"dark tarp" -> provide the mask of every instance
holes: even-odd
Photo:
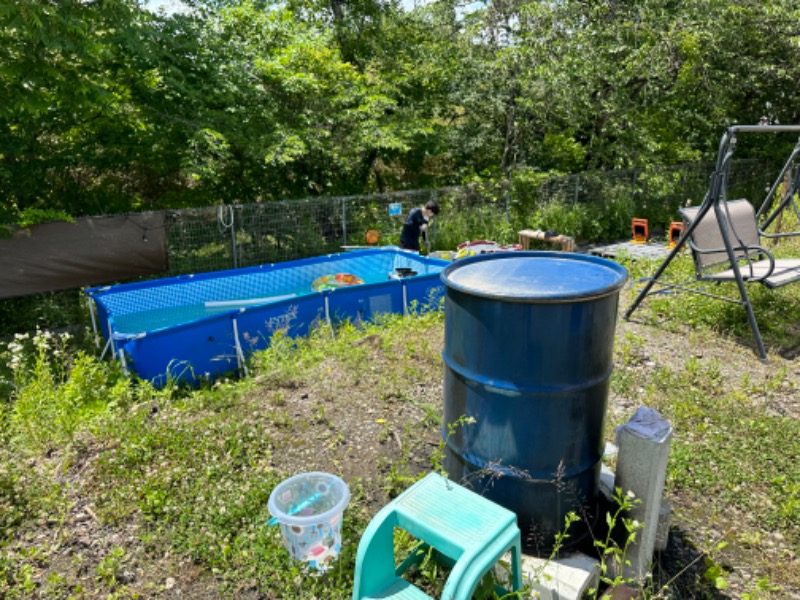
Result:
[[[60,222],[38,224],[15,232],[11,238],[0,239],[0,299],[59,290],[72,289],[164,272],[167,268],[166,235],[162,211],[119,216],[76,219],[74,223]]]

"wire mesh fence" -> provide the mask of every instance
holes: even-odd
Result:
[[[556,200],[568,203],[601,204],[614,194],[624,193],[646,206],[648,199],[655,205],[670,205],[676,202],[680,205],[701,203],[716,164],[708,162],[682,165],[611,171],[588,172],[549,179],[538,187],[535,202],[547,202]],[[731,168],[729,183],[731,187],[730,193],[741,194],[751,198],[754,204],[759,204],[765,191],[771,182],[771,171],[766,162],[753,159],[734,161]]]
[[[190,273],[279,262],[341,251],[346,248],[366,245],[365,231],[378,231],[378,245],[397,244],[406,210],[437,196],[436,189],[387,194],[311,199],[242,205],[229,205],[168,212],[166,223],[170,274]]]
[[[581,242],[600,243],[630,239],[632,217],[649,218],[654,237],[678,216],[678,207],[699,204],[705,196],[714,163],[696,163],[682,166],[580,174],[546,178],[539,174],[528,182],[523,179],[497,185],[475,185],[396,193],[310,199],[165,211],[164,220],[168,269],[151,277],[179,275],[273,263],[342,251],[343,247],[365,245],[365,231],[379,231],[378,245],[395,245],[408,210],[436,198],[443,209],[431,232],[432,249],[453,250],[460,242],[488,239],[504,244],[516,242],[521,229],[556,230]],[[31,329],[42,324],[71,323],[86,305],[71,293],[57,292],[0,300],[0,333]],[[733,161],[728,186],[728,198],[747,198],[758,208],[781,166],[754,160]]]
[[[714,163],[697,163],[682,166],[589,173],[550,178],[531,186],[503,184],[491,187],[467,186],[341,197],[318,198],[240,205],[230,205],[168,211],[166,222],[170,275],[201,272],[279,262],[341,251],[348,248],[366,245],[366,231],[378,232],[377,245],[397,245],[405,216],[410,209],[435,198],[442,206],[442,215],[431,232],[433,247],[445,249],[475,237],[512,236],[519,228],[559,228],[579,239],[611,239],[629,234],[631,217],[650,218],[655,225],[654,231],[668,228],[670,220],[677,220],[678,207],[700,203],[705,195]],[[732,164],[728,197],[747,197],[758,206],[771,181],[770,168],[760,160],[742,160]],[[569,212],[576,207],[582,209],[582,221]]]

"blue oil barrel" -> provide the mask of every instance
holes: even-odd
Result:
[[[444,408],[442,435],[445,442],[444,466],[450,478],[466,485],[516,513],[526,548],[543,551],[552,547],[556,533],[564,530],[564,519],[571,510],[583,517],[584,528],[589,526],[594,513],[604,441],[604,424],[612,365],[619,291],[629,277],[624,266],[595,256],[552,252],[504,252],[473,257],[454,262],[440,274],[445,285]]]

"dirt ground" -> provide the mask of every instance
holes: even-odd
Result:
[[[293,421],[308,423],[303,437],[318,440],[313,444],[298,444],[296,433],[290,430],[279,432],[283,439],[275,444],[283,449],[274,456],[274,468],[293,473],[313,464],[315,468],[335,470],[347,480],[363,479],[365,494],[374,494],[372,505],[375,511],[387,501],[385,480],[393,478],[393,465],[414,474],[430,470],[430,457],[440,446],[439,422],[426,411],[426,407],[442,408],[441,366],[426,364],[421,356],[413,377],[409,377],[391,393],[377,394],[368,377],[342,371],[336,376],[349,390],[346,403],[326,396],[331,393],[312,385],[301,385],[286,392],[285,405]],[[725,385],[736,386],[746,374],[752,382],[773,378],[777,369],[787,369],[787,382],[783,389],[755,401],[763,402],[769,411],[778,415],[800,418],[800,398],[795,390],[800,389],[800,359],[771,355],[769,364],[761,362],[747,344],[721,339],[695,339],[692,331],[673,333],[634,320],[629,322],[619,319],[616,336],[632,335],[643,341],[634,364],[624,368],[655,371],[659,367],[682,368],[687,358],[686,347],[696,348],[695,358],[719,362]],[[704,516],[682,505],[683,498],[671,497],[674,510],[668,549],[659,555],[658,571],[662,581],[667,581],[694,562],[673,584],[669,598],[740,598],[756,576],[747,569],[733,569],[728,577],[729,588],[721,592],[703,584],[704,563],[698,549],[702,540],[718,537],[720,524],[716,517],[713,526],[706,525]],[[607,429],[630,418],[641,403],[637,397],[621,397],[612,393],[608,399]],[[367,368],[373,373],[392,368],[391,352],[379,351],[381,339],[370,335],[356,343],[374,346]],[[775,539],[774,552],[780,552],[789,549],[780,539]],[[320,401],[325,405],[325,421],[318,420]],[[440,348],[443,340],[431,338],[430,347]],[[735,528],[736,515],[731,515],[729,526]],[[747,564],[747,557],[735,557]],[[367,387],[358,385],[359,378]],[[435,335],[443,335],[441,328]]]
[[[316,376],[275,384],[267,373],[257,375],[250,392],[245,396],[243,410],[264,412],[264,434],[274,439],[271,467],[279,472],[292,473],[313,470],[336,472],[359,493],[361,510],[374,513],[418,474],[432,469],[431,457],[440,451],[440,422],[443,397],[441,354],[443,328],[439,325],[424,332],[425,342],[386,341],[380,334],[365,335],[352,343],[368,357],[357,365],[343,363],[333,357],[319,368]],[[686,348],[693,348],[697,359],[718,361],[724,374],[724,385],[736,386],[745,374],[753,381],[770,378],[778,367],[787,370],[786,388],[759,400],[773,413],[800,419],[800,358],[772,356],[770,364],[761,363],[747,345],[720,339],[696,339],[691,331],[674,333],[638,322],[618,321],[617,336],[634,335],[641,341],[636,359],[623,368],[647,370],[673,365],[676,369],[687,361]],[[92,563],[91,555],[104,556],[111,546],[126,547],[130,556],[141,556],[140,567],[121,574],[141,586],[143,578],[159,583],[159,598],[219,598],[217,584],[212,576],[180,557],[167,554],[159,559],[145,558],[138,525],[132,522],[125,529],[107,529],[96,519],[86,498],[76,497],[68,519],[61,526],[61,538],[71,540],[72,552],[63,552],[63,569],[74,569],[74,555],[83,555],[85,563]],[[676,598],[741,598],[744,590],[751,588],[755,575],[747,567],[747,556],[733,556],[728,590],[718,591],[701,584],[704,567],[697,542],[718,534],[719,521],[709,524],[679,497],[670,497],[674,510],[668,550],[660,554],[657,575],[661,582],[678,575],[667,597]],[[612,393],[608,400],[607,426],[626,421],[640,404],[638,397],[620,397]],[[85,456],[70,469],[68,477],[79,478],[91,459]],[[241,599],[278,597],[253,591],[237,594]],[[774,552],[791,551],[778,537],[772,543]],[[31,532],[31,541],[50,535],[45,525],[40,533]],[[730,527],[735,527],[736,515],[731,515]],[[399,371],[397,356],[404,357]],[[800,569],[796,555],[793,565]]]

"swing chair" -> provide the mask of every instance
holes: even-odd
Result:
[[[683,232],[669,254],[646,284],[624,315],[626,321],[648,295],[678,289],[738,304],[745,308],[760,358],[766,362],[767,355],[746,287],[747,283],[760,283],[771,290],[800,280],[800,259],[777,258],[763,246],[762,238],[771,239],[800,236],[800,232],[774,233],[765,232],[788,206],[800,220],[800,214],[795,199],[800,186],[800,139],[757,212],[747,199],[727,200],[727,182],[738,133],[765,133],[800,132],[800,125],[757,125],[753,126],[731,126],[724,134],[720,144],[715,171],[711,177],[709,189],[700,205],[679,210],[684,221]],[[713,294],[688,284],[667,283],[659,281],[667,267],[686,244],[690,248],[694,262],[696,282],[709,282],[736,281],[740,297],[734,298]],[[787,173],[791,175],[782,200],[772,209],[776,192]],[[654,291],[653,287],[657,282],[661,287]]]

